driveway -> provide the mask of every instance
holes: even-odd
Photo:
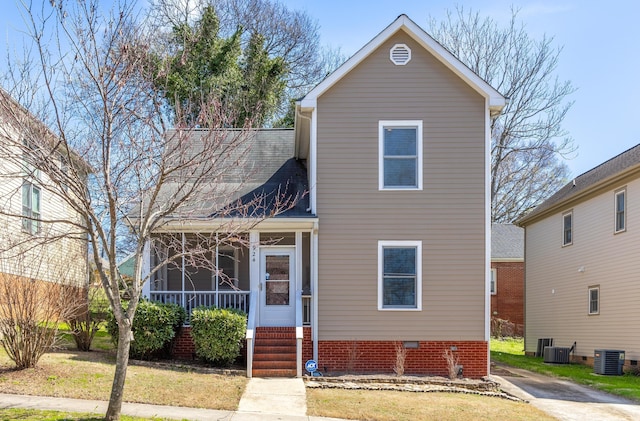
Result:
[[[593,420],[607,421],[630,420],[640,420],[640,405],[633,401],[620,397],[615,396],[564,380],[558,379],[527,371],[510,367],[500,367],[499,375],[492,374],[492,378],[500,383],[504,391],[529,402],[534,406],[561,420],[574,420],[578,421]]]

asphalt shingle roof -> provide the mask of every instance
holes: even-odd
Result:
[[[525,225],[533,218],[556,206],[566,202],[584,193],[588,192],[600,184],[608,180],[640,168],[640,143],[575,178],[564,186],[549,198],[523,217],[519,219],[516,223],[521,226]]]
[[[492,224],[491,241],[491,259],[524,259],[524,229],[512,224]]]

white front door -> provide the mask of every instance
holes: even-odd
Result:
[[[267,248],[261,250],[260,269],[260,326],[295,326],[295,270],[295,248]]]

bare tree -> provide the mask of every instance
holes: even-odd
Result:
[[[482,18],[478,12],[467,11],[459,5],[453,12],[449,11],[444,21],[430,20],[430,32],[437,40],[476,73],[510,100],[499,117],[492,121],[491,174],[492,222],[509,222],[528,211],[565,184],[570,171],[562,159],[571,156],[575,149],[565,130],[560,126],[572,104],[566,99],[575,90],[569,81],[560,81],[554,75],[562,49],[552,47],[553,39],[545,36],[538,40],[532,39],[517,18],[517,10],[512,10],[511,21],[504,27],[491,18]]]
[[[29,89],[10,89],[11,93],[31,93],[22,101],[30,110],[0,102],[3,110],[20,136],[18,140],[1,142],[0,152],[6,160],[41,173],[43,189],[73,211],[79,218],[54,218],[43,213],[27,215],[9,206],[0,210],[5,217],[37,224],[44,232],[55,226],[60,228],[47,237],[50,241],[81,238],[88,239],[90,255],[118,325],[118,341],[115,373],[106,419],[119,420],[132,336],[131,326],[144,284],[160,269],[180,259],[186,259],[191,266],[217,270],[210,256],[218,245],[235,245],[247,239],[242,234],[265,218],[277,215],[294,205],[297,199],[287,194],[286,186],[272,192],[257,192],[250,197],[239,198],[239,192],[251,175],[245,163],[253,138],[250,126],[237,130],[223,130],[233,118],[216,98],[205,98],[193,107],[201,109],[199,121],[205,121],[210,130],[199,130],[188,126],[186,117],[191,110],[188,103],[169,117],[164,96],[152,81],[162,63],[150,59],[151,34],[140,25],[135,2],[119,1],[111,11],[102,12],[99,0],[76,0],[25,8],[33,46],[32,55],[10,63],[24,63],[31,71],[8,72],[14,77],[10,88],[28,86]],[[196,233],[185,247],[178,247],[177,235],[155,235],[178,220],[182,223],[211,221],[211,232]],[[123,243],[135,256],[133,278],[125,283],[117,265]],[[20,236],[22,246],[37,244],[43,236],[26,233]],[[152,265],[143,272],[145,250],[157,249]],[[46,123],[33,130],[24,115],[38,117]],[[19,186],[5,195],[20,198]],[[25,175],[19,172],[13,175],[22,179]],[[170,249],[176,253],[161,252]]]

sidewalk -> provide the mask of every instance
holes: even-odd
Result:
[[[275,378],[271,379],[251,378],[241,399],[238,411],[228,411],[132,403],[123,403],[122,414],[126,415],[149,418],[153,417],[184,420],[194,420],[249,421],[268,420],[289,421],[340,421],[334,418],[312,417],[306,415],[306,394],[303,379],[287,379]],[[19,408],[51,410],[102,414],[106,413],[108,403],[103,401],[20,395],[0,394],[0,408]]]

